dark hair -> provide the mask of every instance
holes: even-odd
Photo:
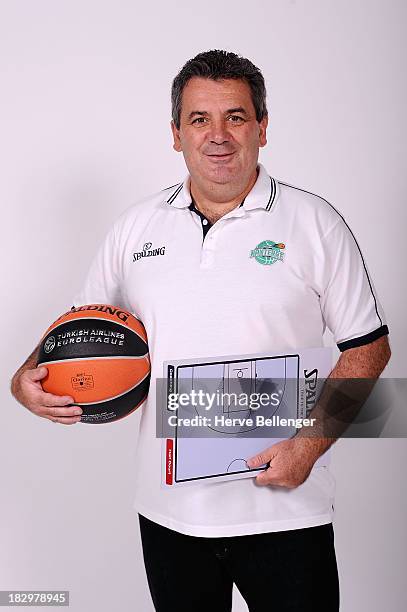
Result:
[[[193,77],[201,77],[215,80],[228,79],[238,79],[245,80],[250,88],[257,121],[260,122],[268,113],[266,105],[266,88],[262,73],[251,61],[234,53],[223,50],[210,50],[199,54],[187,61],[173,81],[171,93],[172,117],[175,125],[179,130],[180,124],[182,93],[187,83]]]

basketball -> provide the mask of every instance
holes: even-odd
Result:
[[[150,380],[150,363],[146,332],[142,323],[130,313],[115,306],[103,304],[92,304],[73,308],[55,321],[47,330],[41,340],[38,365],[47,367],[48,375],[41,381],[44,391],[57,395],[68,395],[74,398],[74,403],[82,408],[81,423],[107,423],[123,418],[140,406],[147,396]]]

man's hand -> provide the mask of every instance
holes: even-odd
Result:
[[[317,425],[312,427],[303,427],[293,438],[279,442],[247,461],[249,468],[256,468],[270,462],[270,466],[256,477],[256,483],[260,485],[273,485],[293,488],[302,484],[308,477],[316,460],[334,443],[337,437],[325,437],[335,435],[338,427],[326,426],[327,418],[332,416],[327,409],[332,398],[332,390],[330,385],[325,385],[318,402],[308,416],[315,419]],[[366,379],[372,383],[367,385],[366,398],[370,392],[374,382],[380,375],[389,360],[391,353],[387,335],[366,345],[349,349],[343,352],[328,379],[343,379],[347,381],[354,379]]]
[[[300,485],[306,480],[310,473],[315,462],[322,453],[321,443],[325,445],[321,440],[314,440],[306,438],[295,438],[295,437],[277,443],[247,461],[249,468],[256,468],[269,462],[271,463],[267,469],[259,473],[256,479],[256,484],[261,485],[271,485],[280,486],[288,488],[294,488]]]
[[[62,423],[67,425],[74,424],[80,421],[81,407],[71,405],[75,402],[71,396],[59,396],[44,392],[40,382],[47,374],[47,368],[43,366],[30,369],[25,366],[29,363],[33,364],[27,360],[26,364],[17,372],[13,378],[11,389],[14,396],[18,401],[34,414],[58,423]]]

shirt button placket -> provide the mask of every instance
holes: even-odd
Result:
[[[202,247],[201,258],[201,267],[208,268],[213,264],[214,258],[214,241],[213,228],[210,233],[204,238]]]

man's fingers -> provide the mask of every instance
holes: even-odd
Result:
[[[28,370],[25,371],[21,376],[26,378],[31,381],[36,382],[42,380],[48,374],[48,370],[45,366],[41,366],[34,369]]]
[[[274,451],[270,448],[255,456],[247,460],[247,464],[250,468],[254,468],[259,467],[263,465],[265,465],[271,461],[271,460],[275,455]]]
[[[72,417],[77,416],[82,414],[82,409],[78,406],[61,407],[53,406],[49,407],[45,405],[41,411],[42,416],[52,417],[56,418],[65,417]]]
[[[47,367],[42,366],[29,370],[27,370],[21,374],[18,388],[15,395],[18,400],[35,415],[52,420],[53,422],[65,424],[74,424],[81,420],[82,409],[78,406],[74,405],[75,399],[68,395],[57,395],[45,392],[42,388],[40,381],[44,379],[48,372]]]
[[[259,473],[256,478],[256,484],[261,485],[267,485],[272,484],[272,481],[276,479],[275,478],[274,473],[273,475],[272,470],[270,467],[265,470],[264,471]]]
[[[50,417],[45,417],[47,418],[55,423],[58,423],[66,425],[72,425],[80,421],[80,417],[58,417],[48,416]]]
[[[74,403],[74,399],[70,396],[60,396],[48,393],[43,393],[43,397],[41,398],[43,405],[47,407],[60,406],[66,406]]]
[[[268,469],[263,471],[257,475],[256,480],[256,484],[261,486],[265,485],[272,486],[284,487],[289,489],[294,488],[302,484],[303,480],[299,481],[297,478],[292,475],[287,473],[284,469],[278,467],[274,467],[271,463],[271,465]]]
[[[261,485],[268,485],[285,486],[289,486],[285,482],[279,470],[271,466],[265,470],[257,475],[256,480],[256,484]]]

